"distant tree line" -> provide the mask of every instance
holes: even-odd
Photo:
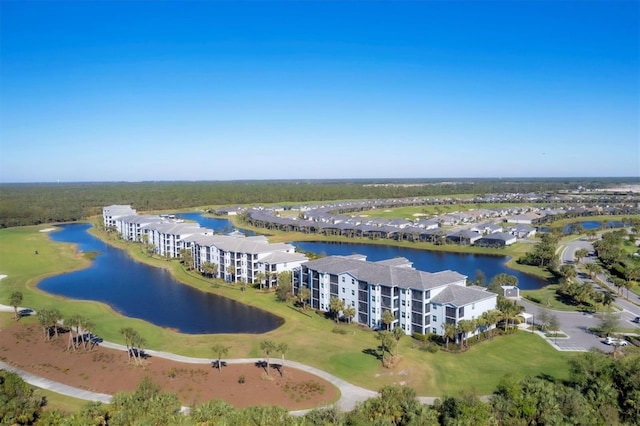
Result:
[[[528,377],[504,376],[486,403],[471,392],[440,398],[431,406],[419,403],[413,388],[398,386],[384,386],[378,395],[359,404],[351,412],[341,413],[335,407],[313,410],[303,416],[290,416],[284,408],[272,406],[259,406],[237,409],[222,401],[211,401],[192,406],[187,414],[180,413],[180,403],[175,393],[162,393],[159,386],[146,377],[134,392],[115,394],[111,404],[89,402],[78,412],[68,413],[57,410],[43,410],[47,400],[15,374],[0,369],[0,424],[34,425],[276,425],[306,426],[316,425],[371,425],[382,426],[411,425],[569,425],[640,425],[640,355],[628,352],[621,360],[598,352],[588,352],[570,360],[569,378],[563,381],[547,376]]]
[[[619,182],[609,179],[580,180],[576,179],[503,180],[477,179],[471,181],[454,179],[444,183],[434,180],[368,180],[233,181],[106,183],[82,183],[0,184],[0,228],[57,222],[77,221],[100,213],[103,206],[115,204],[130,204],[139,211],[169,210],[189,207],[271,203],[300,203],[304,202],[355,199],[397,198],[429,196],[445,196],[455,194],[475,194],[480,195],[492,193],[550,191],[574,189],[579,185],[589,189]]]

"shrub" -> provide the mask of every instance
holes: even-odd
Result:
[[[238,379],[238,383],[240,384],[244,384],[245,382],[245,377],[244,375],[240,375]]]
[[[332,329],[333,334],[334,333],[344,335],[348,333],[348,330],[342,327],[336,326]]]

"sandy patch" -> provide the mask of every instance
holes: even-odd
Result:
[[[55,230],[57,228],[46,228],[39,231],[40,232],[51,232]]]
[[[415,213],[411,216],[417,217],[428,216],[428,214],[422,213]]]
[[[91,350],[67,350],[69,335],[64,333],[45,342],[41,328],[35,324],[16,323],[0,331],[0,351],[3,361],[39,376],[90,391],[111,394],[122,391],[131,392],[146,375],[160,385],[163,390],[176,393],[182,404],[187,405],[220,398],[238,408],[262,404],[282,406],[290,410],[305,409],[332,404],[339,397],[337,388],[318,376],[287,366],[279,371],[273,364],[282,363],[279,359],[271,358],[272,366],[268,377],[265,368],[252,364],[228,364],[219,371],[208,364],[187,364],[152,356],[146,360],[144,367],[131,364],[125,351],[96,347]]]

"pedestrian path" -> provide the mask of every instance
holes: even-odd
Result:
[[[324,371],[295,361],[285,361],[287,367],[295,368],[318,376],[328,381],[338,388],[340,392],[340,398],[335,404],[340,411],[352,411],[358,403],[370,398],[377,396],[376,392],[354,385]],[[29,384],[61,394],[89,401],[96,401],[106,403],[111,402],[111,395],[93,392],[46,379],[12,366],[0,360],[0,368],[18,374]],[[145,350],[145,352],[153,357],[163,358],[179,362],[197,364],[212,364],[212,358],[195,358],[154,350]],[[238,358],[224,360],[229,364],[240,364],[262,362],[264,358]],[[126,346],[109,342],[103,342],[99,345],[107,348],[127,351]],[[420,397],[420,401],[424,403],[432,403],[436,398],[428,397]],[[299,410],[290,412],[294,415],[302,415],[310,410]]]

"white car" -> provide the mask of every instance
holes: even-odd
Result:
[[[604,342],[606,344],[614,346],[626,346],[629,344],[626,340],[618,338],[608,337],[607,337]]]

